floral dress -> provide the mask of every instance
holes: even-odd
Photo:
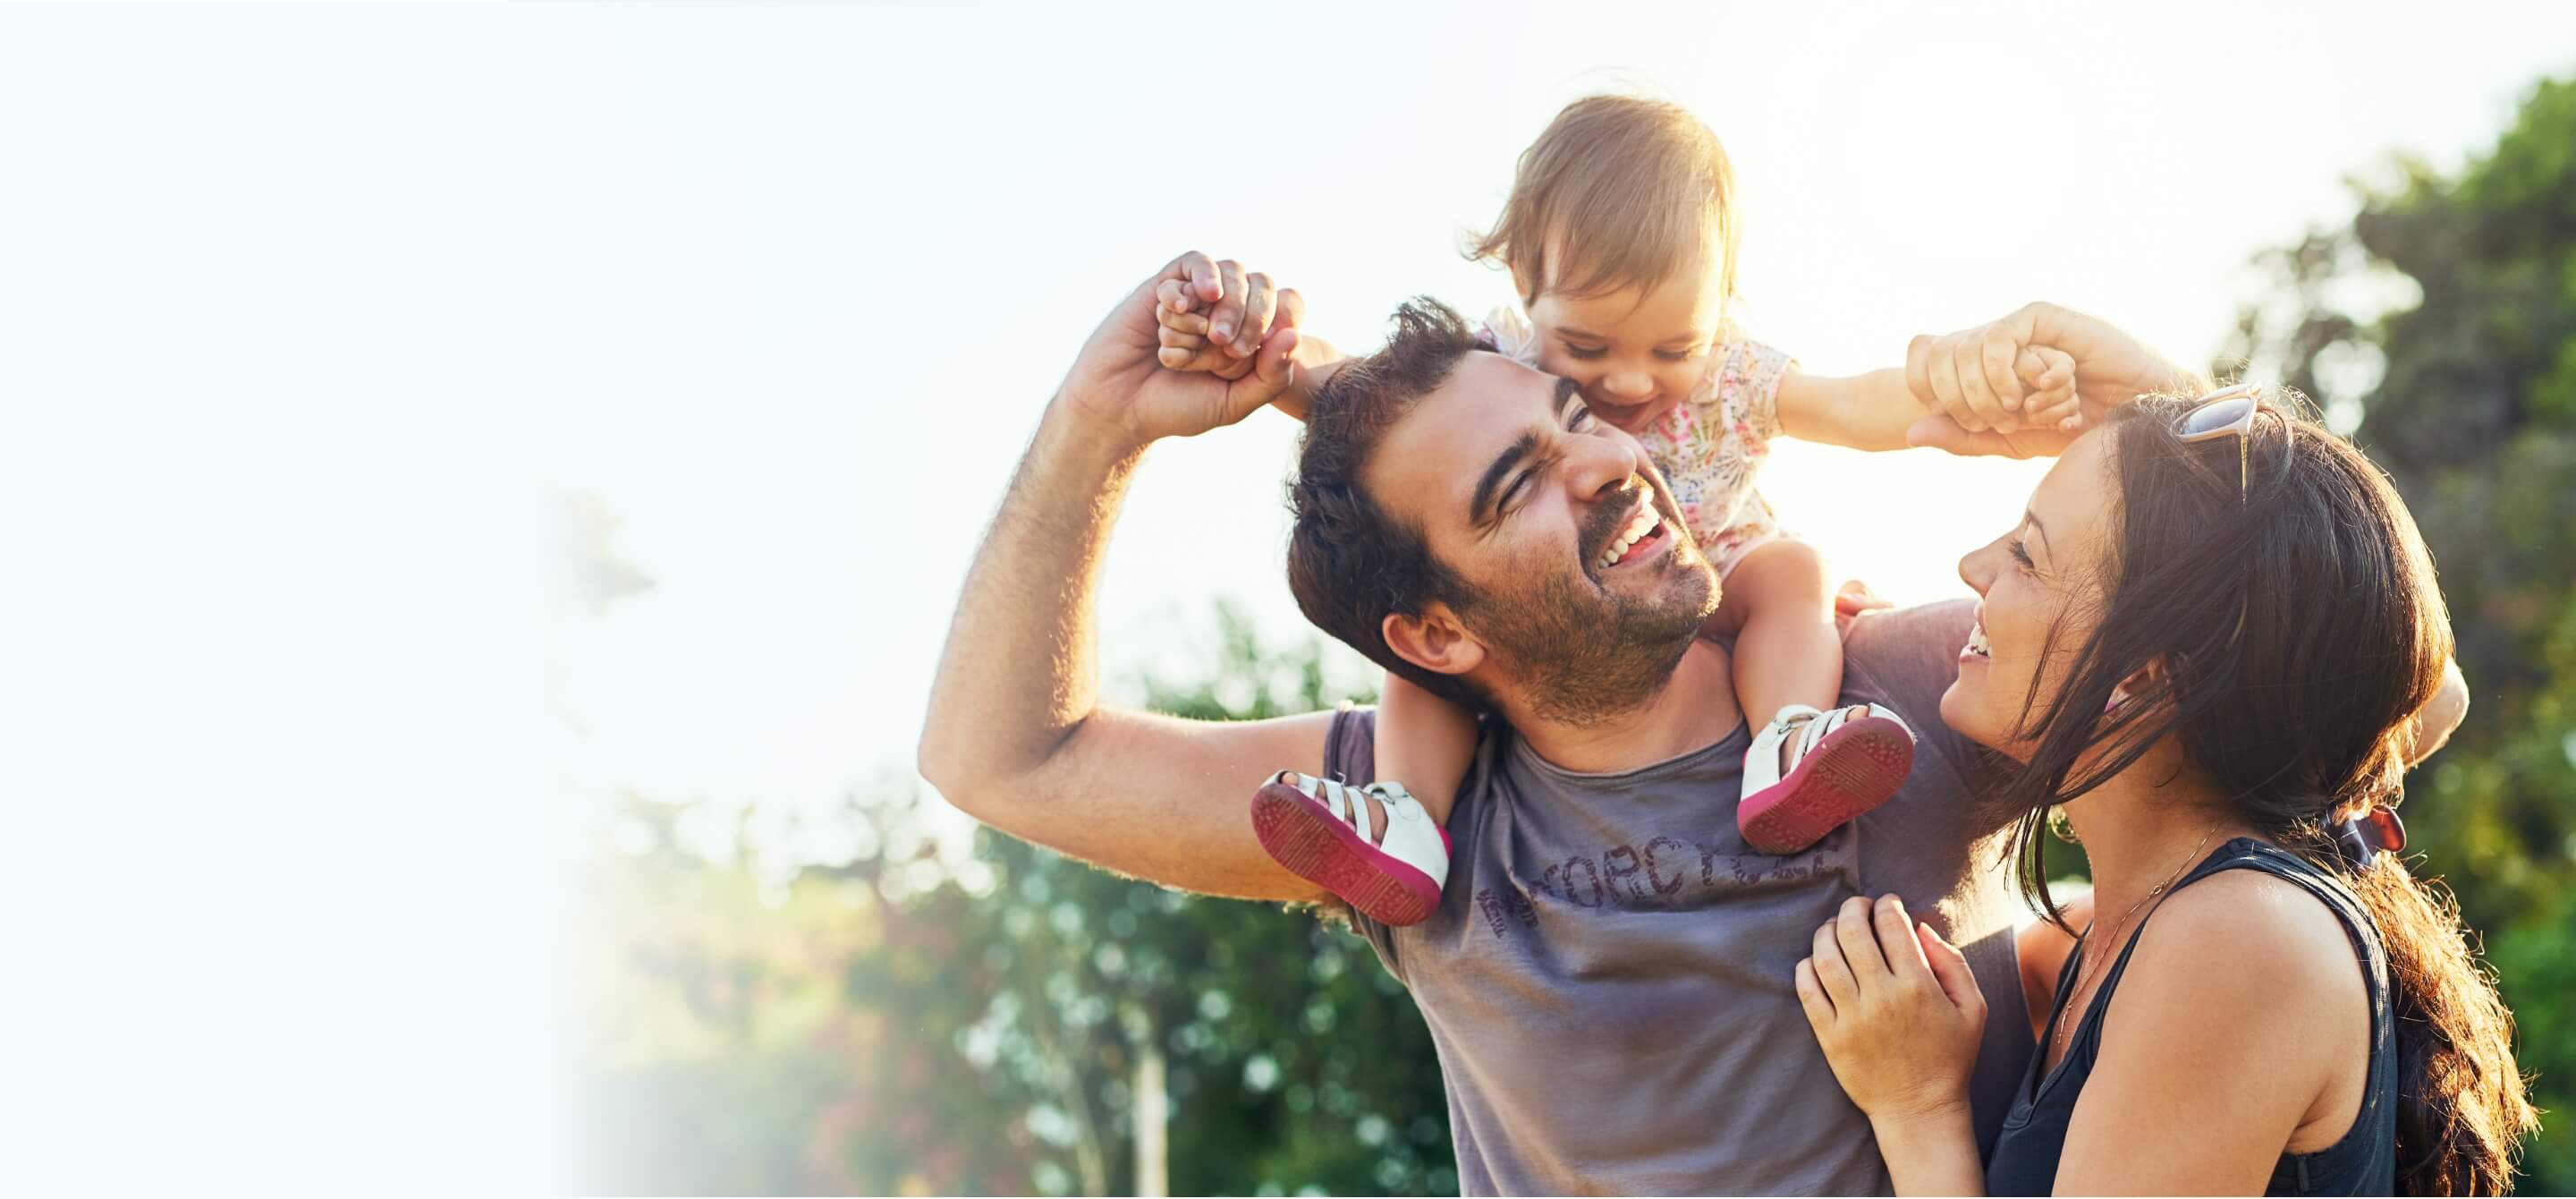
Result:
[[[1753,547],[1788,536],[1754,484],[1754,473],[1768,451],[1768,441],[1782,433],[1776,405],[1779,383],[1795,362],[1784,352],[1747,338],[1730,322],[1722,328],[1707,361],[1707,368],[1689,396],[1635,434],[1665,479],[1696,541],[1723,578]],[[1482,336],[1496,351],[1536,368],[1539,340],[1521,310],[1507,306],[1493,310]]]

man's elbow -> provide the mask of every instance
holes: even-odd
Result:
[[[2413,720],[2414,738],[2409,762],[2420,762],[2442,747],[2464,720],[2470,705],[2469,691],[2457,662],[2445,663],[2443,678],[2435,694]]]
[[[953,734],[936,719],[925,724],[917,749],[916,767],[921,777],[951,805],[981,821],[988,820],[977,808],[991,789],[988,780],[982,778],[966,738]]]
[[[1012,813],[1024,797],[1045,793],[1052,755],[1000,744],[983,722],[954,723],[935,719],[926,722],[917,750],[916,769],[948,804],[989,827],[1007,828],[1016,823]]]

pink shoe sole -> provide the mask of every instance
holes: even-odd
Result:
[[[1881,717],[1864,717],[1847,723],[1825,736],[1783,780],[1745,799],[1739,808],[1739,827],[1748,844],[1762,853],[1779,855],[1797,852],[1823,839],[1828,833],[1890,799],[1910,772],[1915,742],[1900,723]]]
[[[1252,818],[1257,838],[1274,859],[1294,873],[1344,899],[1373,920],[1393,927],[1423,922],[1439,905],[1442,891],[1426,874],[1368,843],[1355,829],[1336,817],[1327,805],[1275,779],[1259,788],[1252,801]]]

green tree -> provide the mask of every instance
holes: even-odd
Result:
[[[2324,229],[2259,259],[2276,281],[2274,297],[2247,310],[2224,363],[2250,362],[2256,376],[2280,378],[2327,402],[2329,417],[2358,422],[2355,438],[2396,480],[2437,559],[2475,708],[2450,746],[2419,771],[2404,811],[2415,844],[2453,887],[2470,926],[2485,930],[2503,992],[2521,1020],[2521,1064],[2538,1075],[2538,1104],[2561,1111],[2576,1097],[2576,730],[2576,360],[2576,81],[2540,82],[2496,146],[2453,176],[2401,162],[2397,186],[2363,192],[2361,211],[2349,227]],[[2550,1120],[2526,1163],[2533,1184],[2546,1193],[2576,1193],[2576,1135]]]

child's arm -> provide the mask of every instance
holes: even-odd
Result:
[[[1776,404],[1784,433],[1798,439],[1870,451],[1907,449],[1909,428],[1933,412],[1914,397],[1904,368],[1888,368],[1853,377],[1822,377],[1791,370],[1781,379]],[[2012,365],[2028,417],[2025,426],[2035,429],[2057,428],[2078,413],[2072,358],[2047,346],[2026,346]]]
[[[1445,824],[1475,750],[1476,719],[1465,710],[1389,672],[1380,700],[1375,736],[1377,781],[1396,781],[1423,806],[1436,823]]]

